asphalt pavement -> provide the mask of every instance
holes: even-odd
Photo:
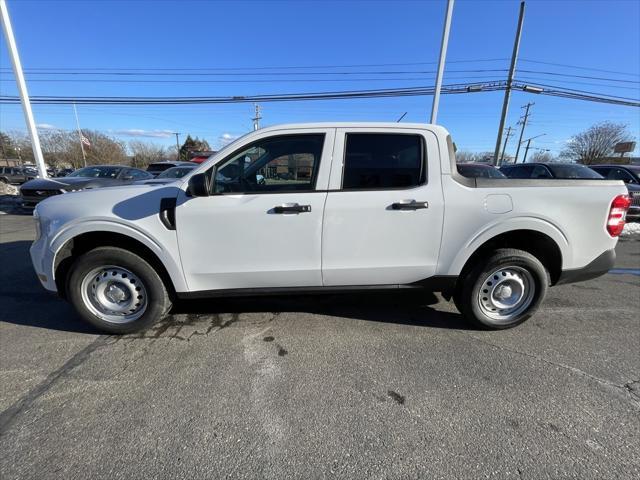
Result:
[[[29,215],[0,214],[0,477],[4,480],[23,478],[257,478],[580,478],[640,478],[640,236],[619,242],[617,271],[589,282],[552,288],[539,314],[518,328],[499,332],[478,331],[469,326],[451,304],[434,295],[396,294],[278,297],[190,302],[178,305],[173,317],[142,334],[119,337],[100,334],[79,320],[70,305],[41,289],[31,268],[27,250],[35,232]]]

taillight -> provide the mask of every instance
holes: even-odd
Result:
[[[631,204],[631,198],[627,195],[618,195],[613,201],[611,205],[607,223],[607,230],[612,237],[617,237],[622,233],[625,223],[626,213]]]

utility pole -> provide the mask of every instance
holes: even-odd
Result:
[[[77,127],[77,131],[79,136],[79,140],[83,159],[83,164],[85,168],[87,166],[86,159],[86,155],[84,147],[83,137],[80,126],[79,121],[79,119],[75,102],[73,104],[73,108]]]
[[[524,155],[523,162],[521,163],[526,163],[526,160],[528,152],[530,148],[530,144],[533,139],[538,138],[547,134],[541,134],[530,138],[526,140],[527,144]]]
[[[517,163],[519,154],[520,147],[523,142],[522,138],[528,119],[530,115],[529,111],[530,107],[534,105],[534,103],[530,102],[521,108],[525,108],[525,113],[518,123],[522,125],[522,126],[515,156],[514,163],[515,164]]]
[[[506,146],[510,137],[513,135],[511,126],[510,125],[507,129],[507,133],[506,133],[503,146],[501,155],[499,161],[496,165],[500,165],[503,163],[506,149]]]
[[[252,118],[254,131],[258,130],[260,128],[259,126],[259,122],[261,118],[262,118],[260,114],[261,108],[259,104],[254,104],[254,108],[255,114],[254,118]]]
[[[445,64],[452,14],[454,4],[454,0],[447,0],[447,8],[444,25],[439,60],[434,94],[430,121],[431,125],[436,123],[439,103],[440,94]]]
[[[13,31],[10,20],[8,9],[5,0],[0,0],[0,12],[5,39],[12,62],[15,77],[20,96],[29,135],[30,135],[35,161],[41,178],[47,178],[47,171],[42,152],[41,147],[28,93]]]
[[[180,160],[179,156],[180,152],[179,135],[182,133],[177,132],[173,132],[176,137],[177,156],[176,160]]]
[[[512,54],[511,61],[505,92],[501,116],[495,148],[494,159],[494,164],[497,164],[501,146],[504,127],[508,110],[512,85],[516,67],[519,50],[520,42],[525,10],[525,3],[523,0],[520,4],[520,8],[517,29]]]

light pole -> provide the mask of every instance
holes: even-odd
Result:
[[[431,116],[430,121],[431,125],[436,123],[439,104],[440,93],[445,64],[452,14],[454,4],[454,0],[447,0],[447,8],[444,25],[437,73],[435,89],[433,99]]]
[[[180,152],[179,137],[180,133],[178,132],[174,132],[174,134],[176,137],[177,156],[176,160],[178,161],[180,160],[179,156]]]
[[[495,148],[494,157],[494,164],[497,164],[500,151],[500,147],[502,142],[502,137],[510,100],[510,96],[519,50],[520,42],[525,10],[525,3],[523,0],[520,5],[518,24],[512,54],[511,61],[504,98],[501,116]]]
[[[27,127],[31,140],[35,160],[41,178],[47,178],[47,172],[35,123],[26,85],[11,23],[7,6],[5,0],[0,0],[0,12],[4,34],[11,59],[15,77],[20,96]]]
[[[522,163],[526,163],[526,160],[528,152],[530,148],[530,144],[532,140],[540,137],[546,135],[546,133],[545,133],[538,135],[525,140],[527,143],[525,150],[523,161]]]

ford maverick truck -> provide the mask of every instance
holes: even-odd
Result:
[[[470,178],[458,174],[453,143],[446,129],[436,125],[387,123],[285,124],[254,131],[235,141],[181,178],[169,183],[146,183],[66,193],[46,199],[34,211],[38,234],[30,250],[35,271],[44,288],[70,300],[82,317],[107,333],[126,333],[146,328],[168,313],[175,299],[204,297],[391,289],[423,289],[442,292],[466,318],[484,328],[501,329],[516,326],[535,313],[550,286],[602,276],[614,265],[616,240],[622,230],[629,201],[625,185],[620,180],[585,180]]]

